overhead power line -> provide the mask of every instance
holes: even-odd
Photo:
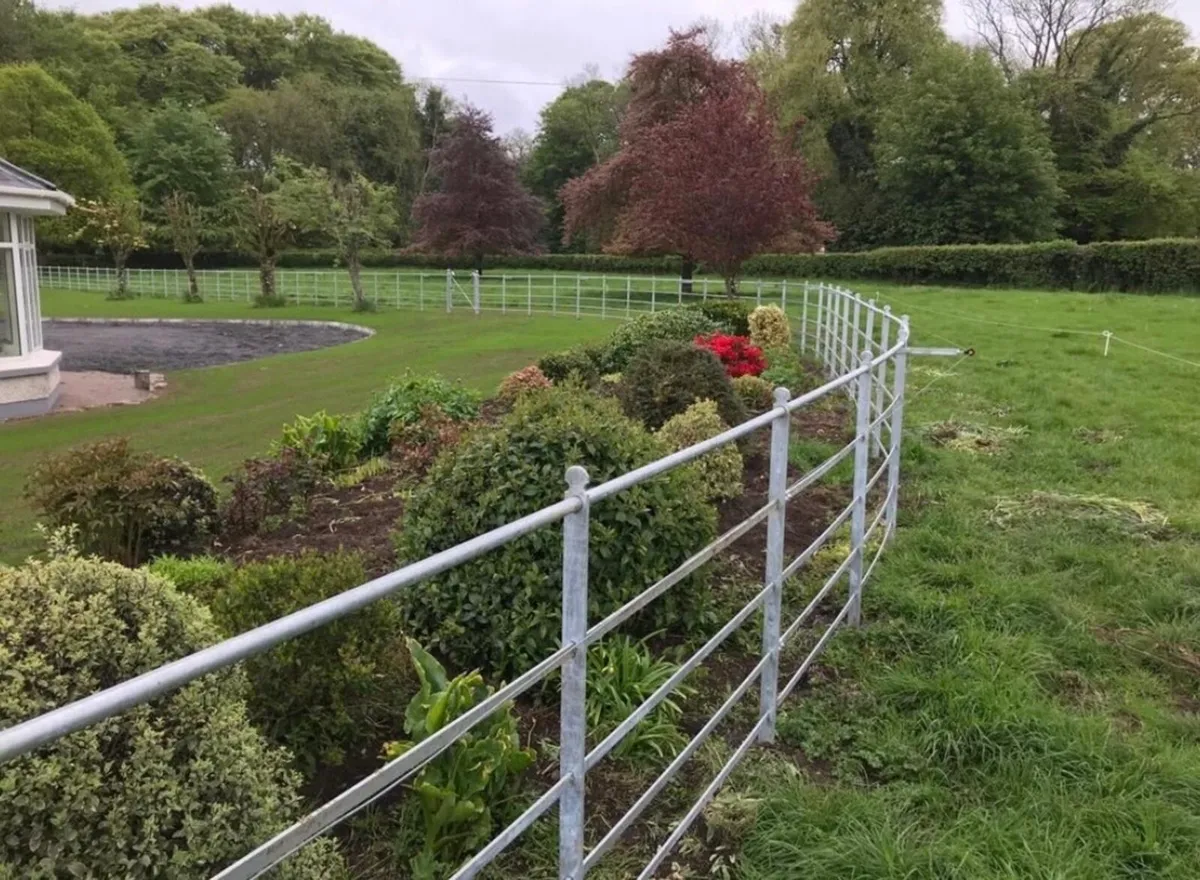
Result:
[[[421,76],[411,76],[410,79],[419,80],[454,83],[483,84],[519,85],[529,86],[564,87],[566,83],[560,82],[512,80],[498,79],[451,77]]]

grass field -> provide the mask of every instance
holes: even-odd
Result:
[[[147,299],[111,303],[95,293],[42,290],[45,316],[233,317],[351,320],[377,329],[373,338],[330,349],[278,356],[257,361],[171,374],[169,391],[163,398],[139,406],[95,410],[0,425],[0,560],[17,563],[37,547],[31,512],[20,496],[27,472],[42,455],[105,436],[129,435],[138,447],[185,458],[218,480],[244,458],[265,452],[285,421],[323,409],[335,412],[358,410],[391,377],[408,370],[438,372],[489,393],[504,375],[537,359],[542,353],[601,338],[612,330],[612,322],[540,316],[474,316],[469,313],[386,311],[357,315],[327,307],[291,307],[262,311],[240,303],[209,303],[190,307],[175,301]]]
[[[710,870],[689,875],[765,878],[1069,878],[1200,877],[1200,401],[1195,391],[1200,369],[1115,342],[1106,358],[1100,331],[1200,363],[1200,299],[880,287],[879,297],[912,317],[915,344],[974,346],[974,359],[913,358],[899,532],[865,597],[865,628],[838,635],[810,689],[794,697],[780,721],[780,749],[756,752],[708,816]],[[18,559],[33,547],[29,514],[17,499],[26,468],[42,453],[105,434],[128,433],[143,447],[185,456],[219,476],[241,458],[262,450],[295,412],[358,407],[386,377],[407,368],[439,370],[484,389],[542,351],[605,335],[612,323],[393,310],[362,317],[381,332],[371,340],[335,349],[174,375],[169,396],[146,406],[0,426],[0,496],[6,500],[0,533],[5,559]],[[246,316],[245,306],[224,303],[189,308],[161,299],[109,304],[94,294],[45,292],[47,314]],[[303,307],[270,312],[271,316],[346,318],[346,309]]]
[[[807,755],[806,771],[798,777],[769,756],[760,760],[716,809],[753,805],[755,820],[742,823],[738,874],[751,880],[770,878],[1189,878],[1200,876],[1200,412],[1199,369],[1114,343],[1106,359],[1102,338],[1061,331],[1105,331],[1200,362],[1200,299],[890,289],[883,298],[912,315],[917,343],[974,345],[979,353],[952,370],[948,359],[913,360],[900,532],[865,603],[866,628],[833,641],[825,671],[780,721],[780,740]]]

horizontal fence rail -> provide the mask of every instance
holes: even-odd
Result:
[[[361,285],[364,299],[376,308],[442,309],[521,314],[545,314],[616,319],[724,297],[723,281],[702,276],[689,281],[675,277],[560,273],[511,273],[423,272],[396,270],[362,270]],[[355,302],[349,276],[344,270],[305,270],[281,269],[276,272],[274,293],[289,304],[347,306]],[[261,290],[258,270],[199,270],[195,273],[201,296],[211,301],[253,302]],[[110,267],[39,266],[40,285],[50,288],[108,293],[117,289],[117,271]],[[129,295],[151,298],[182,298],[188,289],[187,271],[170,269],[126,269],[125,280]],[[817,289],[817,282],[778,280],[747,280],[740,285],[740,295],[759,304],[799,305],[807,291]]]
[[[0,762],[14,761],[57,740],[342,617],[537,530],[562,525],[562,646],[474,707],[221,871],[220,880],[257,878],[308,843],[406,781],[497,709],[557,672],[561,674],[559,777],[516,819],[455,872],[455,880],[474,877],[553,807],[558,807],[559,878],[579,880],[606,855],[748,694],[757,690],[757,719],[638,875],[651,878],[754,744],[773,741],[780,705],[803,680],[840,627],[861,625],[864,590],[896,527],[909,320],[841,288],[817,284],[793,294],[790,311],[801,314],[800,346],[828,373],[823,385],[795,397],[784,387],[774,390],[774,408],[719,435],[592,487],[584,468],[568,467],[563,500],[355,588],[102,691],[0,731]],[[713,540],[628,603],[599,621],[587,620],[590,507],[762,430],[770,432],[769,492],[766,504]],[[587,649],[764,522],[766,526],[764,579],[758,592],[608,735],[587,751],[586,673]],[[757,614],[761,630],[761,657],[662,772],[590,850],[585,845],[587,774],[738,630]],[[854,440],[789,484],[787,465],[792,416],[840,391],[853,402]],[[853,488],[848,503],[807,547],[790,560],[784,550],[788,504],[822,480],[844,461],[853,462]],[[808,595],[796,579],[822,549],[842,546],[833,539],[848,530],[849,544],[834,570]],[[463,290],[454,274],[413,276],[443,284],[425,305],[455,308],[467,296],[473,305],[485,301],[472,276]],[[782,668],[803,630],[817,638],[792,668]],[[836,601],[819,633],[805,628],[834,595]],[[564,302],[582,312],[584,276],[576,276],[571,287],[580,294]],[[782,620],[786,595],[805,607],[790,620]],[[43,283],[62,286],[63,268],[47,267]],[[589,309],[608,308],[602,289],[600,303],[589,299]],[[87,279],[89,270],[71,268],[72,277]]]

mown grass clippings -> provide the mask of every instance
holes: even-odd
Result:
[[[1018,522],[1051,517],[1057,520],[1102,525],[1131,536],[1155,538],[1169,537],[1171,530],[1166,514],[1147,502],[1133,501],[1096,494],[1076,494],[1035,491],[1024,496],[999,499],[988,515],[989,522],[1000,527],[1009,527]]]
[[[955,451],[976,454],[991,455],[1002,451],[1013,441],[1026,437],[1029,433],[1029,429],[1023,426],[991,426],[948,420],[927,425],[922,430],[924,436],[937,446]]]

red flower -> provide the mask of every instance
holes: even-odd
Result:
[[[749,337],[715,333],[710,335],[697,335],[694,340],[695,345],[713,352],[725,367],[727,374],[732,378],[748,375],[756,376],[761,374],[767,366],[761,349],[751,344]]]

